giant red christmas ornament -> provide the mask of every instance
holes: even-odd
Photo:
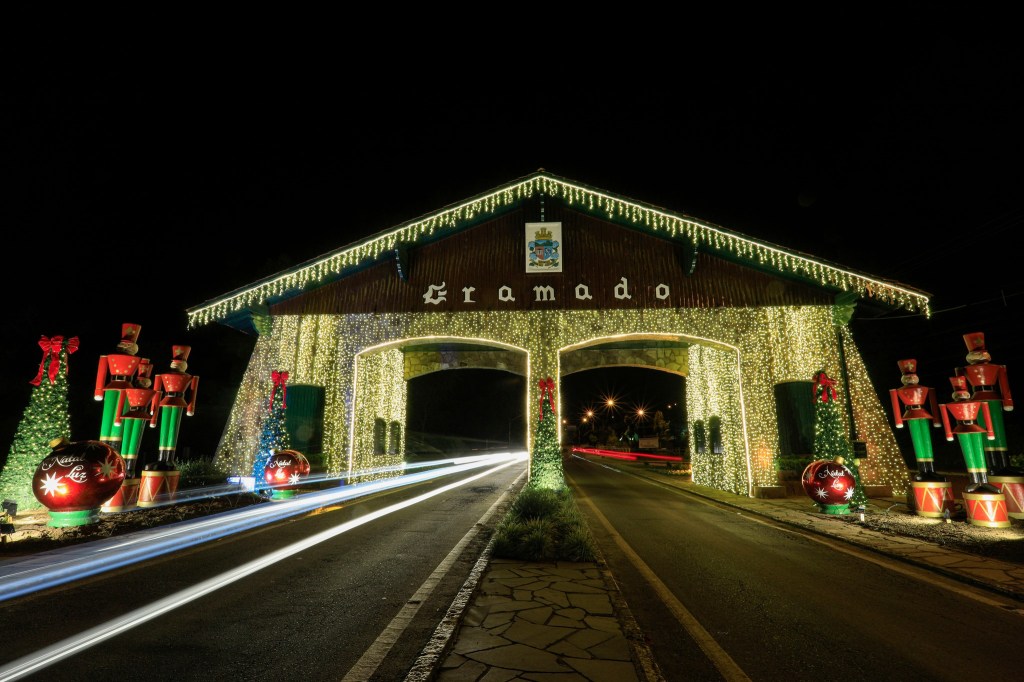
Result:
[[[96,440],[70,442],[62,438],[51,443],[52,451],[38,466],[33,478],[33,492],[38,501],[50,510],[49,526],[58,527],[85,525],[97,521],[100,505],[112,496],[120,487],[126,475],[126,467],[123,459],[111,446]]]
[[[281,450],[274,453],[264,468],[264,478],[267,484],[273,487],[273,499],[282,499],[293,497],[298,489],[301,478],[308,475],[311,469],[310,464],[303,454],[295,450]]]
[[[802,475],[802,485],[808,496],[818,504],[820,511],[831,514],[848,514],[850,501],[854,493],[856,483],[852,472],[839,461],[835,460],[817,460],[810,463],[805,469]]]

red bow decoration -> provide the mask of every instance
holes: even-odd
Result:
[[[44,335],[37,342],[43,350],[43,354],[37,375],[29,383],[35,386],[40,386],[48,356],[50,360],[47,375],[52,385],[59,371],[60,361],[60,353],[63,346],[69,355],[73,353],[78,349],[79,341],[78,337],[71,337],[65,346],[64,336],[54,336],[49,338]]]
[[[555,385],[551,377],[547,377],[539,382],[540,396],[539,402],[540,414],[540,420],[543,420],[543,404],[546,396],[553,413],[555,409],[553,398]]]
[[[814,379],[813,394],[813,398],[816,403],[817,399],[819,386],[823,388],[821,399],[824,404],[830,401],[828,400],[836,401],[837,399],[835,388],[836,381],[828,377],[826,373],[823,371],[815,375]]]
[[[286,408],[286,402],[287,388],[285,384],[289,376],[288,371],[282,371],[274,370],[272,373],[272,380],[273,384],[270,397],[270,401],[268,407],[268,411],[272,410],[274,396],[276,389],[280,386],[282,390],[282,403],[283,408]]]

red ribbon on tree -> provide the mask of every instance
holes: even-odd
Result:
[[[63,336],[54,336],[49,338],[44,335],[37,342],[43,350],[43,354],[37,375],[29,383],[35,386],[40,386],[45,369],[51,384],[53,384],[59,371],[60,361],[60,353],[63,346],[70,355],[78,349],[79,343],[78,337],[73,337],[65,344]],[[49,366],[46,370],[47,358],[49,358]]]
[[[554,402],[554,392],[555,384],[551,377],[547,377],[539,382],[540,396],[539,402],[540,416],[540,420],[543,420],[543,404],[546,396],[553,413],[555,409]]]
[[[814,379],[813,394],[813,398],[816,403],[819,387],[823,387],[822,396],[822,402],[826,404],[829,400],[836,401],[837,399],[835,388],[836,381],[827,376],[826,372],[822,371],[815,375]]]
[[[268,411],[272,411],[274,395],[278,387],[281,387],[282,391],[282,406],[286,409],[286,402],[287,388],[285,384],[289,376],[288,371],[282,371],[274,370],[272,373],[272,381],[273,383],[268,407]]]

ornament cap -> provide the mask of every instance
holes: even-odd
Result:
[[[70,442],[67,437],[63,436],[51,439],[48,444],[51,449],[56,449],[67,446]]]

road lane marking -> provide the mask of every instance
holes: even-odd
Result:
[[[587,495],[583,495],[579,498],[587,505],[617,545],[655,592],[726,680],[730,682],[750,681],[750,679],[736,663],[680,601],[614,528],[608,520],[597,508]],[[574,483],[577,490],[583,490]]]
[[[978,588],[936,572],[941,569],[931,569],[915,565],[910,559],[895,558],[844,540],[837,540],[819,533],[792,526],[786,522],[723,502],[706,498],[699,494],[631,472],[618,470],[623,473],[665,490],[685,496],[693,501],[724,511],[733,512],[750,521],[773,528],[781,532],[789,533],[837,551],[874,564],[886,569],[946,590],[980,603],[1024,616],[1018,602],[998,599]]]
[[[527,473],[523,471],[513,483],[491,506],[479,520],[453,548],[418,589],[381,633],[376,640],[364,653],[343,678],[341,682],[360,682],[369,680],[407,628],[422,605],[431,595],[436,587],[458,559],[464,549],[478,534],[480,529],[488,523],[502,503],[512,494],[513,487]]]

